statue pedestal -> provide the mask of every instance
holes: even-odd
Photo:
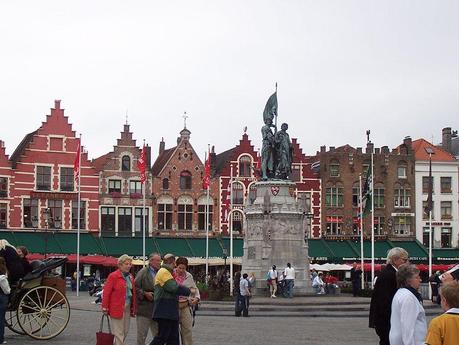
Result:
[[[266,294],[266,275],[273,265],[277,265],[277,271],[282,273],[289,261],[295,270],[295,278],[294,295],[304,295],[312,292],[309,274],[308,245],[305,239],[305,220],[304,211],[295,199],[293,192],[295,188],[295,182],[280,180],[271,180],[256,182],[257,195],[253,204],[245,207],[246,225],[243,250],[242,273],[255,273],[256,281],[254,294]]]

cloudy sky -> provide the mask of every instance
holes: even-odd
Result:
[[[172,146],[183,126],[183,111],[189,114],[187,124],[192,133],[192,143],[198,153],[203,156],[208,144],[215,145],[217,153],[237,144],[246,125],[255,148],[261,147],[260,133],[264,106],[278,81],[279,123],[288,122],[291,137],[298,137],[305,153],[314,154],[321,145],[336,146],[348,143],[356,147],[365,145],[365,130],[370,129],[376,146],[397,146],[406,135],[441,142],[441,129],[446,126],[459,127],[459,1],[306,1],[252,1],[242,0],[220,1],[100,1],[35,1],[2,1],[0,5],[0,139],[6,142],[7,152],[11,154],[25,134],[38,128],[56,99],[60,99],[76,131],[81,134],[92,159],[111,150],[128,115],[128,121],[139,143],[144,139],[153,146],[154,160],[159,142],[163,136],[167,147]]]

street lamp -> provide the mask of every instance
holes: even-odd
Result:
[[[432,215],[433,199],[432,201],[433,195],[433,188],[432,165],[432,154],[434,154],[434,150],[430,147],[426,147],[425,150],[429,157],[429,181],[428,196],[426,209],[429,213],[429,278],[432,274],[432,244],[433,240],[432,231]],[[429,297],[431,300],[432,292],[429,283]]]
[[[51,213],[49,208],[45,208],[43,212],[45,224],[45,231],[44,236],[45,244],[44,257],[46,261],[47,255],[48,237],[49,233],[48,235],[49,224],[50,214]]]
[[[226,247],[224,247],[223,250],[224,267],[224,272],[226,272],[226,262],[228,254],[228,251]]]

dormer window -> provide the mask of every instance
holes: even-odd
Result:
[[[121,170],[124,171],[130,171],[131,169],[131,161],[129,156],[128,155],[124,155],[122,158],[122,163]]]
[[[239,162],[239,176],[242,177],[250,177],[251,175],[251,165],[252,161],[251,157],[247,155],[244,155],[240,157]]]
[[[180,174],[180,189],[183,190],[188,190],[192,189],[192,176],[190,172],[188,171],[182,171]]]

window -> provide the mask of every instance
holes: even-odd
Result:
[[[3,203],[0,203],[0,228],[5,229],[7,228],[7,204]]]
[[[427,248],[429,248],[429,236],[430,228],[428,227],[424,227],[423,230],[423,245]],[[432,226],[432,242],[434,237],[433,235],[434,233],[434,228]]]
[[[206,206],[205,204],[202,204],[198,205],[198,230],[207,230],[205,226],[206,216]],[[209,213],[208,223],[209,225],[209,231],[213,230],[212,229],[213,211],[213,205],[208,205],[209,209],[208,211]]]
[[[178,204],[178,230],[192,230],[192,225],[193,205],[191,204]]]
[[[164,203],[160,203],[162,204],[158,204],[158,229],[161,230],[171,230],[172,228],[172,204]]]
[[[429,220],[429,212],[426,212],[427,205],[427,201],[423,201],[423,206],[422,204],[423,210],[423,220]],[[432,211],[431,209],[432,219],[436,218],[434,216],[434,201],[432,201]]]
[[[236,232],[242,234],[243,224],[243,217],[241,212],[236,211],[232,213],[232,225],[233,233]]]
[[[383,188],[375,188],[374,191],[374,204],[375,208],[384,208],[385,206],[385,189]]]
[[[301,166],[297,166],[296,165],[292,166],[292,170],[291,172],[290,179],[294,182],[300,182],[301,180]]]
[[[122,163],[121,170],[124,171],[130,171],[131,169],[131,161],[130,156],[126,155],[125,154],[122,158]]]
[[[405,179],[407,176],[406,172],[407,168],[405,165],[400,165],[399,167],[398,165],[397,174],[398,178],[403,179]]]
[[[452,212],[451,214],[452,208],[452,202],[450,201],[441,201],[441,219],[444,220],[448,220],[452,219]]]
[[[326,206],[329,207],[343,207],[343,188],[341,187],[328,187],[330,188],[326,188]]]
[[[340,175],[340,167],[339,163],[335,162],[330,164],[330,177],[339,177]]]
[[[143,208],[135,208],[135,232],[142,232],[143,234],[143,223],[144,219],[143,214]],[[145,207],[145,231],[148,232],[149,228],[149,209]]]
[[[8,197],[8,178],[6,177],[0,177],[0,197]]]
[[[452,191],[451,186],[452,186],[451,181],[452,181],[451,177],[442,177],[440,178],[441,182],[441,193],[449,194],[453,192]]]
[[[115,208],[113,207],[101,207],[101,231],[107,233],[114,233],[115,231]]]
[[[253,204],[256,199],[257,195],[257,190],[255,184],[251,184],[249,190],[249,198],[250,204]]]
[[[447,227],[441,229],[441,248],[451,248],[452,230],[452,228]]]
[[[62,228],[62,207],[63,201],[61,200],[48,200],[48,210],[49,208],[48,224],[49,228],[54,228],[58,229]]]
[[[360,234],[360,218],[358,217],[353,217],[352,227],[353,231],[353,235],[357,235]]]
[[[50,137],[49,139],[50,149],[52,151],[63,151],[63,138],[54,137]]]
[[[333,215],[331,216],[327,216],[326,219],[326,234],[329,235],[340,235],[341,233],[343,221],[343,217],[341,216],[337,216]]]
[[[29,228],[37,228],[38,226],[38,199],[23,199],[23,219],[24,227]]]
[[[129,185],[130,187],[130,194],[138,194],[143,195],[143,186],[141,182],[142,181],[130,181]]]
[[[169,179],[167,178],[163,178],[162,183],[162,189],[164,190],[168,190],[169,188]]]
[[[375,217],[374,222],[374,234],[377,235],[383,235],[385,234],[384,229],[385,231],[385,218],[383,217]]]
[[[108,192],[111,193],[121,193],[121,180],[109,180],[108,187],[109,185]]]
[[[251,157],[247,155],[244,155],[240,157],[239,162],[239,176],[242,177],[250,177],[251,175],[251,167],[252,161]]]
[[[236,205],[242,205],[244,202],[244,188],[242,184],[238,182],[234,182],[233,184],[232,182],[232,203]]]
[[[60,167],[60,190],[63,191],[73,191],[74,189],[74,175],[73,168],[62,167],[61,169]]]
[[[45,166],[37,166],[36,175],[36,184],[37,190],[51,190],[51,167]]]
[[[360,192],[360,188],[358,187],[353,187],[352,190],[352,205],[353,207],[357,207],[359,206]]]
[[[78,202],[76,201],[72,201],[72,229],[78,229]],[[85,218],[86,212],[86,201],[80,201],[80,217],[79,215],[80,221],[80,229],[86,229],[86,220],[85,222],[86,216]]]
[[[433,175],[430,179],[429,176],[423,176],[422,179],[422,193],[424,194],[428,194],[429,192],[429,180],[431,181],[432,185],[432,193],[433,191],[433,186],[434,180]]]
[[[192,176],[190,172],[188,171],[182,171],[180,174],[180,189],[183,190],[188,190],[192,189]]]
[[[394,222],[394,234],[399,235],[410,235],[411,231],[411,218],[409,217],[402,216],[400,217],[395,217]]]
[[[118,210],[118,235],[124,235],[131,236],[132,234],[132,208],[128,207],[119,207]]]
[[[397,208],[410,208],[410,189],[406,189],[402,187],[399,187],[395,189],[394,194],[394,206]]]

